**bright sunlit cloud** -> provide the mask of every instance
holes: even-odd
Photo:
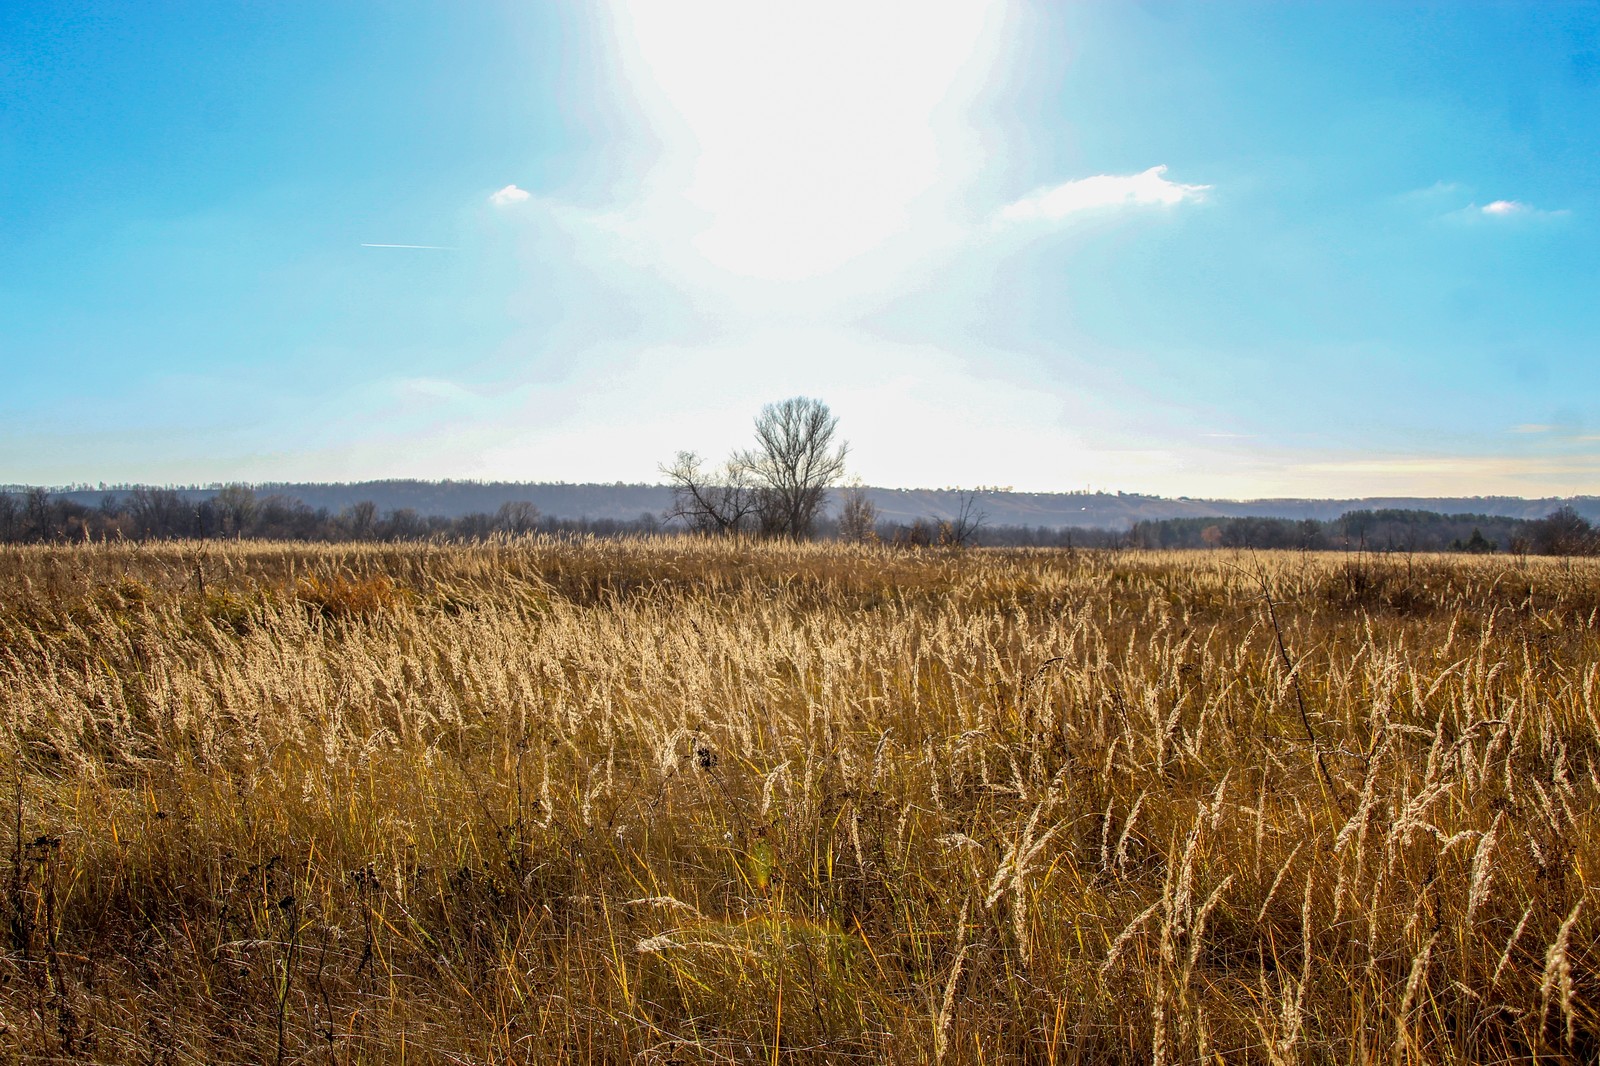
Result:
[[[1168,206],[1200,200],[1212,185],[1175,183],[1165,177],[1167,166],[1159,165],[1133,175],[1098,175],[1039,190],[1005,207],[1000,214],[1001,220],[1017,222],[1041,221],[1054,222],[1083,211],[1134,206]]]
[[[506,207],[525,202],[531,198],[531,193],[513,184],[509,184],[491,194],[488,199],[489,203],[497,207]]]

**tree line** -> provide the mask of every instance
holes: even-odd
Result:
[[[880,520],[862,488],[847,489],[837,511],[811,514],[805,537],[907,547],[1031,547],[1175,549],[1226,548],[1328,550],[1499,552],[1563,555],[1600,555],[1600,530],[1568,507],[1534,520],[1482,515],[1448,515],[1412,510],[1353,511],[1331,521],[1266,518],[1183,518],[1138,522],[1129,530],[987,524],[976,493],[964,494],[958,514],[901,522]],[[482,540],[494,535],[544,534],[631,537],[671,534],[705,535],[707,531],[675,514],[644,512],[632,519],[562,518],[543,514],[529,501],[507,501],[495,511],[452,517],[420,514],[411,508],[383,510],[367,499],[337,510],[310,506],[296,497],[233,484],[202,500],[170,488],[141,487],[107,495],[94,507],[39,487],[0,493],[0,543],[34,543],[115,539],[266,539],[327,542],[367,540]],[[759,535],[760,523],[747,518],[747,532]]]
[[[1418,510],[1355,510],[1329,521],[1251,517],[1229,518],[1183,518],[1138,522],[1126,533],[1126,543],[1132,547],[1170,549],[1218,547],[1311,550],[1348,550],[1458,552],[1481,554],[1501,552],[1553,555],[1600,555],[1600,531],[1571,507],[1563,507],[1537,520],[1475,514],[1442,514]]]
[[[494,534],[562,533],[604,536],[645,535],[660,531],[660,520],[649,511],[632,520],[555,518],[541,514],[530,501],[507,501],[494,512],[473,513],[457,517],[421,514],[409,507],[383,511],[371,500],[363,500],[337,510],[314,508],[295,496],[279,493],[260,494],[248,486],[230,485],[203,499],[170,488],[138,487],[123,493],[107,493],[96,507],[36,487],[17,492],[0,492],[0,543],[30,543],[114,539],[268,539],[311,542],[485,539]]]

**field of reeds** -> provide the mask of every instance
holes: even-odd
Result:
[[[1600,562],[1279,554],[892,550],[671,540],[564,543],[536,538],[472,546],[104,545],[0,549],[0,1054],[6,1061],[138,1063],[1038,1063],[1595,1061],[1600,1046]]]

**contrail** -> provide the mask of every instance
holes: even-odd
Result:
[[[413,244],[367,243],[362,243],[360,247],[373,248],[409,249],[424,250],[456,250],[455,247]]]

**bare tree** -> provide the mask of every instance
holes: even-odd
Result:
[[[661,468],[673,490],[673,504],[665,514],[666,519],[681,519],[697,532],[720,534],[735,533],[747,528],[757,511],[757,493],[748,467],[736,456],[718,469],[705,469],[701,457],[693,452],[679,452],[673,464]]]
[[[368,540],[375,538],[379,515],[377,503],[371,500],[361,500],[344,508],[339,517],[351,537],[358,540]]]
[[[9,542],[20,538],[23,509],[19,497],[9,492],[0,491],[0,541]]]
[[[403,540],[418,539],[427,532],[426,520],[413,508],[406,507],[393,510],[386,515],[381,523],[374,526],[368,538],[380,537],[387,540]]]
[[[977,491],[960,491],[957,497],[957,512],[952,518],[941,522],[939,526],[940,542],[946,546],[965,547],[972,543],[988,516],[979,506]]]
[[[54,532],[53,514],[54,510],[51,495],[47,489],[41,486],[35,486],[25,490],[21,509],[25,519],[26,528],[33,537],[41,540],[49,538]]]
[[[245,485],[234,484],[223,487],[214,497],[212,501],[218,514],[223,535],[241,536],[250,529],[255,520],[258,508],[254,491]]]
[[[497,512],[494,525],[497,530],[519,535],[531,532],[536,528],[540,514],[538,508],[529,500],[513,500],[504,502]]]
[[[1542,554],[1557,555],[1578,555],[1591,554],[1600,548],[1600,540],[1591,524],[1568,504],[1529,525],[1534,549]]]
[[[172,537],[193,535],[197,512],[194,505],[174,489],[138,486],[129,494],[127,505],[140,535],[147,537]]]
[[[693,530],[709,533],[735,533],[757,526],[763,535],[802,538],[812,534],[829,488],[843,477],[847,445],[835,442],[838,422],[823,402],[804,397],[797,397],[764,407],[755,421],[756,446],[734,454],[720,467],[708,469],[696,452],[680,452],[673,464],[660,468],[673,490],[673,507],[664,514],[667,519],[681,519]]]
[[[758,486],[757,501],[763,533],[800,539],[811,534],[829,488],[843,477],[848,446],[842,442],[835,446],[837,420],[824,402],[806,397],[796,397],[764,407],[756,420],[756,446],[736,456],[734,461],[747,468]]]
[[[857,483],[846,492],[839,516],[839,534],[841,539],[848,543],[872,543],[877,541],[877,509],[867,494],[865,487]]]

